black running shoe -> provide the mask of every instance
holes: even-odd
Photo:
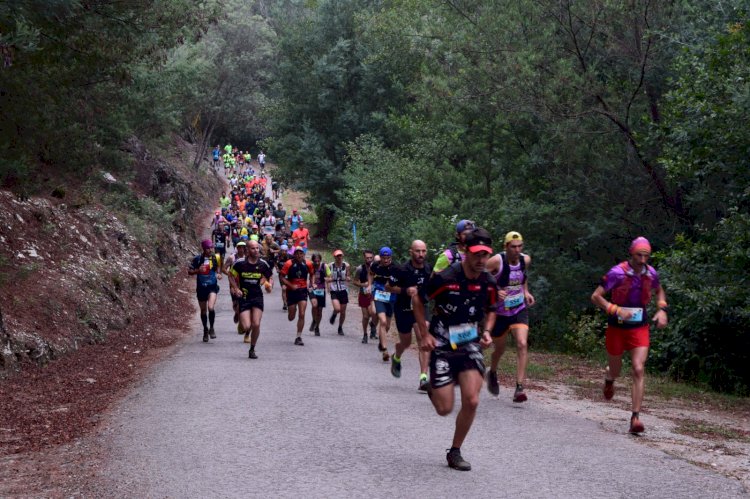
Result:
[[[448,449],[446,457],[449,467],[461,471],[471,471],[471,465],[462,457],[459,449],[453,449],[455,450]]]
[[[342,326],[339,326],[338,329],[338,335],[344,336],[344,332]]]
[[[282,308],[282,310],[287,311],[288,309],[287,305],[285,303]]]
[[[315,321],[312,321],[311,326],[310,324],[309,332],[313,332],[315,329],[316,325]]]
[[[422,378],[419,383],[418,390],[419,392],[423,392],[427,394],[429,386],[429,382],[428,378]]]
[[[305,346],[304,345],[303,341],[301,337],[296,337],[294,341],[294,345],[303,346]]]
[[[368,343],[368,339],[367,334],[364,334],[362,340],[360,341],[364,344],[366,344]]]
[[[212,326],[209,330],[209,335],[211,339],[216,339],[216,335],[213,327]]]
[[[337,313],[334,311],[331,316],[329,320],[329,322],[332,326],[334,324],[337,316]]]
[[[387,350],[386,347],[383,346],[382,343],[379,343],[378,346],[378,350],[381,352],[383,352]]]
[[[496,371],[492,370],[488,372],[487,379],[487,388],[490,393],[496,396],[499,395],[499,385]]]
[[[320,336],[320,331],[318,326],[316,325],[314,329],[314,332],[315,336]]]
[[[528,399],[521,384],[517,384],[516,388],[514,393],[513,402],[520,403],[524,402]]]
[[[392,357],[391,355],[391,372],[392,376],[396,378],[400,378],[401,376],[401,360],[397,361],[394,354]]]
[[[249,358],[252,359],[257,359],[258,357],[254,350],[255,349],[250,349],[249,352]]]
[[[209,340],[209,329],[204,327],[203,340],[203,342],[208,342]]]
[[[375,324],[371,322],[370,325],[370,339],[377,339],[377,333],[376,324]]]

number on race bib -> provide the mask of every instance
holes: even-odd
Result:
[[[478,334],[477,325],[473,323],[469,324],[463,324],[455,326],[449,326],[449,336],[452,349],[456,350],[460,345],[471,341],[478,338]]]
[[[388,302],[392,301],[392,296],[390,292],[388,292],[380,290],[376,290],[374,296],[375,300],[380,302],[384,302],[388,303]]]
[[[512,309],[517,307],[524,303],[524,294],[515,294],[517,295],[507,296],[504,301],[504,307],[507,309]]]
[[[625,307],[621,307],[620,311],[629,311],[633,314],[629,319],[622,321],[627,324],[632,324],[639,323],[643,321],[643,308],[638,307],[632,308]]]

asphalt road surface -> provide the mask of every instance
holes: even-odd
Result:
[[[533,401],[544,393],[531,393],[528,403],[513,405],[508,385],[496,399],[483,390],[476,420],[461,452],[474,468],[468,473],[447,468],[445,454],[451,443],[455,416],[437,417],[426,395],[417,392],[418,370],[415,351],[405,353],[401,379],[392,378],[373,341],[361,345],[360,313],[354,296],[343,338],[326,321],[330,307],[325,311],[321,337],[315,337],[305,329],[305,346],[294,346],[295,329],[282,310],[279,285],[267,296],[256,360],[248,360],[248,349],[233,325],[227,280],[223,278],[217,309],[217,339],[203,344],[199,317],[192,317],[195,335],[162,363],[116,407],[102,438],[110,459],[101,474],[107,495],[115,497],[690,497],[744,497],[739,483],[642,445],[625,433],[628,414],[623,414],[623,435],[609,433],[587,420],[553,412]]]

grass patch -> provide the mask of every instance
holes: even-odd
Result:
[[[681,434],[705,440],[733,440],[747,443],[750,442],[750,433],[742,430],[723,426],[715,425],[704,422],[697,421],[681,420],[678,424],[674,431]]]

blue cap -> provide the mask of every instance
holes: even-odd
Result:
[[[280,249],[285,251],[289,249],[287,245],[286,244],[282,244],[280,247]]]
[[[239,238],[242,240],[247,241],[249,240],[249,236],[247,235],[243,235]]]
[[[475,228],[476,226],[475,222],[465,219],[460,221],[459,221],[456,226],[456,231],[457,233],[461,233],[465,231],[466,230],[470,230]]]
[[[392,250],[388,247],[383,247],[379,249],[379,254],[381,257],[386,256],[392,256]]]

